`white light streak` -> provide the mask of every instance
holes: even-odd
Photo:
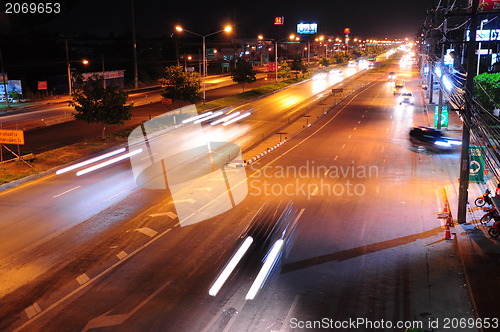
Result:
[[[212,286],[209,291],[209,295],[215,296],[226,281],[236,266],[248,249],[253,241],[252,237],[248,236],[242,244],[238,249],[236,253],[231,259],[220,275]]]
[[[223,118],[217,120],[211,123],[211,125],[216,125],[223,122],[227,121],[239,115],[241,113],[239,112],[235,112]]]
[[[197,120],[208,116],[212,114],[213,112],[210,111],[196,116],[183,120],[182,123],[187,123],[192,122]]]
[[[115,155],[126,151],[125,147],[120,149],[116,150],[102,155],[82,162],[73,165],[59,170],[55,172],[57,175],[62,174],[67,172],[87,165]]]
[[[139,149],[134,151],[133,151],[115,158],[109,160],[99,164],[93,166],[82,170],[76,173],[77,176],[83,175],[96,170],[112,164],[132,156],[140,153],[144,150],[140,149]]]
[[[199,119],[195,121],[194,120],[194,124],[198,124],[208,120],[219,116],[223,114],[223,112],[222,111],[218,111],[206,117]]]
[[[221,125],[226,126],[230,124],[240,120],[250,115],[251,113],[252,112],[249,112],[242,114],[230,120],[223,123],[223,124]]]
[[[263,265],[246,296],[246,300],[252,300],[256,295],[258,291],[262,286],[262,285],[273,266],[280,252],[283,245],[283,241],[284,240],[280,239],[276,241]]]

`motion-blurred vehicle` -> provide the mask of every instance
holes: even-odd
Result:
[[[399,97],[398,100],[399,104],[407,103],[408,104],[413,105],[414,101],[414,97],[412,93],[412,92],[407,91],[403,91]]]
[[[395,72],[390,72],[388,75],[388,81],[390,81],[391,82],[396,80],[397,76]]]
[[[253,299],[268,279],[278,268],[288,255],[292,247],[295,237],[295,230],[303,210],[299,211],[294,207],[293,202],[287,202],[281,201],[277,203],[265,203],[254,216],[249,225],[239,238],[236,249],[231,257],[220,272],[209,291],[210,295],[215,296],[230,276],[237,274],[241,274],[247,279],[251,275],[254,280],[246,296],[247,301]],[[238,266],[239,268],[238,272],[233,272]],[[258,268],[258,273],[255,277],[255,273]]]
[[[461,144],[461,141],[444,135],[441,131],[431,127],[422,126],[412,127],[409,133],[411,143],[416,146],[422,146],[428,149],[433,151],[446,152],[451,152],[459,148]]]

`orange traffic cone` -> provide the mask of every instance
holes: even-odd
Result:
[[[443,211],[443,213],[449,213],[449,204],[448,200],[446,200]]]
[[[451,220],[450,216],[449,216],[446,221],[445,228],[445,232],[444,239],[448,240],[451,239],[452,239],[451,234],[450,228]]]

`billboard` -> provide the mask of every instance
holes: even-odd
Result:
[[[477,11],[480,12],[495,11],[500,10],[500,0],[480,0],[479,3]]]
[[[317,23],[301,23],[297,24],[297,34],[316,34],[317,32]]]
[[[283,25],[284,23],[284,17],[275,17],[274,24],[275,25]]]

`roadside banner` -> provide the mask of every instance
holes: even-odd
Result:
[[[478,146],[470,146],[469,149],[470,160],[469,173],[469,182],[484,183],[485,164],[484,157],[482,151],[484,147]]]

